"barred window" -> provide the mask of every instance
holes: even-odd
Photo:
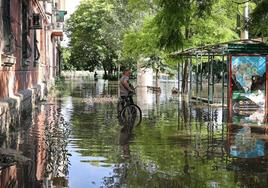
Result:
[[[28,26],[29,20],[28,6],[24,1],[22,4],[22,56],[23,60],[28,59],[31,55],[31,46],[27,38],[27,37],[29,34],[29,24]]]
[[[13,36],[11,30],[11,22],[10,5],[10,0],[2,0],[2,11],[3,27],[3,31],[4,47],[3,51],[6,53],[12,53],[12,42]]]

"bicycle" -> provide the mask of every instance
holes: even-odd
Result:
[[[142,112],[140,108],[135,104],[133,102],[131,97],[135,94],[133,93],[128,96],[124,97],[121,97],[117,105],[117,110],[119,121],[120,121],[120,125],[126,125],[130,126],[131,129],[136,126],[140,125],[140,124],[142,120]]]

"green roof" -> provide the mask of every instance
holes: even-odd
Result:
[[[264,43],[258,43],[250,44],[252,43],[242,44],[237,44],[231,43],[227,45],[229,46],[228,47],[226,53],[232,54],[234,53],[238,53],[255,54],[268,54],[268,45]]]
[[[214,44],[208,45],[192,48],[187,49],[182,51],[178,51],[171,54],[170,53],[171,57],[187,57],[199,55],[212,55],[210,54],[217,55],[224,55],[241,53],[244,54],[260,54],[265,55],[263,54],[268,54],[268,44],[262,42],[258,40],[246,39],[248,40],[241,40],[231,41],[223,43]]]

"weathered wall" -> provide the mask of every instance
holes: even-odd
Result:
[[[30,28],[27,38],[30,45],[31,52],[31,56],[27,59],[29,63],[26,66],[23,62],[22,51],[22,21],[26,18],[22,18],[22,2],[27,2],[29,9],[29,18],[34,13],[40,13],[40,3],[38,7],[37,1],[33,0],[26,0],[22,1],[14,0],[10,0],[11,12],[11,29],[14,36],[14,51],[12,54],[14,57],[15,63],[13,66],[7,67],[5,66],[0,66],[0,80],[1,84],[0,95],[0,100],[13,95],[17,93],[22,90],[34,87],[38,84],[42,84],[45,82],[52,81],[56,75],[57,61],[56,63],[57,49],[57,45],[54,40],[51,36],[51,32],[48,27],[50,23],[43,16],[43,28],[36,30],[37,44],[40,54],[39,64],[34,64],[34,30]],[[3,43],[1,39],[1,56],[0,61],[1,65],[4,61],[3,56],[5,53],[3,51]],[[3,27],[3,23],[4,22],[0,21],[0,29]],[[0,37],[2,40],[2,31],[0,30]],[[0,20],[2,20],[2,14],[0,14]],[[9,88],[12,86],[14,88]]]
[[[4,32],[3,9],[3,0],[0,0],[0,148],[11,148],[15,151],[25,151],[25,155],[30,159],[30,164],[23,168],[23,173],[19,172],[22,168],[15,165],[10,166],[0,170],[0,187],[15,187],[30,187],[19,183],[25,177],[33,188],[39,186],[39,181],[43,180],[47,164],[45,159],[47,150],[45,140],[45,124],[54,116],[59,115],[57,110],[59,106],[54,106],[53,109],[40,109],[40,103],[37,107],[37,102],[44,97],[50,87],[53,83],[55,76],[57,76],[58,62],[57,56],[59,44],[59,37],[52,36],[53,30],[50,15],[45,13],[44,7],[40,4],[43,1],[33,0],[10,0],[10,18],[11,32],[14,39],[12,44],[13,50],[8,52],[4,51],[6,44],[6,40]],[[27,65],[23,63],[22,26],[22,22],[26,19],[22,17],[22,3],[27,2],[29,18],[31,21],[33,13],[39,13],[42,17],[42,29],[36,30],[36,34],[37,46],[40,53],[40,57],[37,64],[35,63],[34,52],[35,47],[34,30],[29,27],[27,38],[29,44],[31,55],[27,58],[28,62]],[[22,127],[32,125],[29,132],[19,134],[14,134],[14,128]],[[11,58],[15,63],[8,66],[5,64],[7,57]],[[5,143],[1,143],[1,138],[4,134],[5,139]],[[51,108],[48,104],[45,108]],[[26,117],[27,121],[20,121],[25,119]],[[39,134],[32,134],[38,132]],[[34,181],[37,185],[33,184]]]
[[[59,38],[52,37],[53,30],[51,27],[52,24],[49,15],[45,14],[44,7],[40,3],[43,1],[33,0],[10,0],[10,17],[11,33],[13,38],[12,43],[13,50],[12,50],[11,54],[4,51],[5,45],[4,40],[4,24],[2,10],[3,12],[3,0],[0,0],[0,77],[0,131],[4,131],[7,129],[8,125],[14,123],[17,115],[27,108],[31,108],[33,103],[38,99],[43,98],[53,83],[57,74],[58,64],[57,56],[59,44],[57,42]],[[22,32],[23,20],[25,20],[22,15],[22,3],[26,3],[28,7],[29,23],[30,25],[33,13],[39,13],[42,18],[42,29],[36,29],[36,35],[37,45],[40,55],[37,65],[35,62],[34,52],[35,48],[34,31],[29,24],[27,39],[29,46],[30,57],[27,58],[28,63],[26,65],[22,55],[23,50],[22,37],[23,33]],[[6,66],[6,57],[10,57],[15,63],[10,66]]]

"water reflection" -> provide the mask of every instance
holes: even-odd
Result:
[[[265,155],[264,150],[264,141],[253,136],[253,134],[251,134],[251,128],[247,126],[241,127],[243,128],[238,129],[236,133],[233,133],[233,142],[230,146],[230,155],[234,157],[245,158],[251,158],[262,157]]]
[[[122,147],[123,153],[123,158],[125,159],[129,159],[130,157],[130,150],[129,146],[131,137],[133,133],[132,134],[132,130],[129,129],[129,125],[120,125],[123,126],[120,131],[119,141],[119,145]]]
[[[135,100],[144,113],[142,124],[131,131],[124,125],[119,124],[116,111],[116,101],[105,102],[84,100],[94,96],[100,98],[110,96],[117,97],[117,82],[108,82],[100,79],[96,80],[85,78],[67,81],[61,96],[53,96],[47,102],[40,105],[18,125],[8,132],[0,134],[0,140],[1,148],[10,148],[4,153],[0,152],[5,158],[1,156],[0,164],[1,168],[0,181],[0,187],[15,187],[19,185],[26,187],[50,187],[54,186],[79,187],[267,187],[268,164],[267,160],[267,132],[266,127],[243,125],[227,124],[227,111],[219,107],[208,106],[181,99],[171,93],[174,83],[161,83],[162,92],[159,96],[141,87]],[[13,157],[19,150],[20,153]]]
[[[61,102],[57,101],[56,97],[52,99],[48,99],[46,103],[37,105],[28,115],[22,118],[20,123],[15,125],[14,129],[1,133],[6,138],[2,142],[0,151],[2,160],[0,162],[0,187],[27,187],[32,188],[57,186],[69,186],[66,177],[68,173],[68,152],[66,148],[68,141],[69,125],[62,116],[60,108]]]

